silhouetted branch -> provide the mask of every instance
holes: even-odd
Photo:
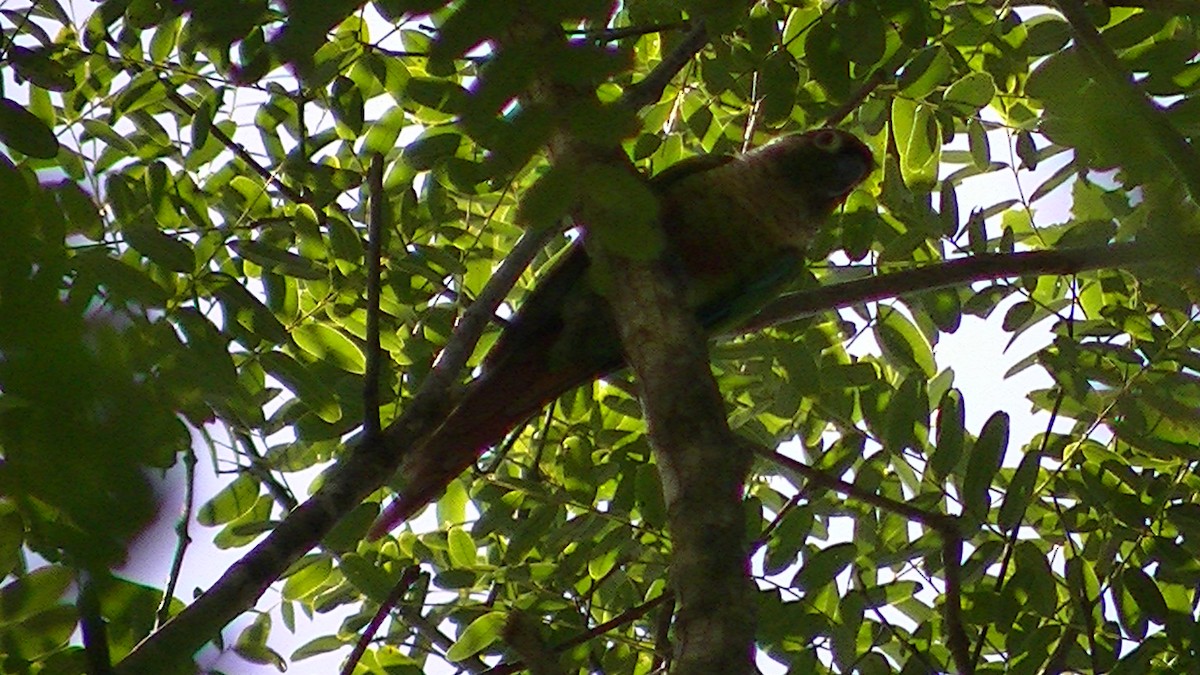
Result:
[[[770,304],[740,328],[740,332],[750,332],[789,321],[814,315],[832,309],[901,296],[906,294],[959,286],[974,282],[1025,276],[1073,274],[1093,269],[1110,268],[1153,262],[1157,256],[1156,252],[1147,246],[1134,243],[1124,243],[1105,246],[1002,254],[988,253],[900,271],[883,273],[857,280],[823,286],[785,295]]]

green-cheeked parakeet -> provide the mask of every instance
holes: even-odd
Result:
[[[685,293],[701,324],[711,332],[733,328],[768,302],[803,268],[806,245],[830,214],[874,168],[870,149],[852,135],[834,128],[784,137],[739,156],[700,156],[672,166],[651,179],[650,186],[660,205],[660,221],[667,243],[663,255],[668,264],[678,265],[685,285]],[[379,537],[437,497],[444,487],[515,426],[570,389],[623,366],[622,348],[611,311],[588,272],[591,263],[583,245],[576,245],[529,295],[484,360],[481,375],[473,381],[443,424],[420,444],[407,450],[400,469],[407,485],[398,499],[388,505],[371,530],[371,537]]]

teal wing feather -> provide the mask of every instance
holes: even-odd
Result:
[[[803,259],[793,251],[784,251],[762,267],[761,273],[732,287],[717,289],[697,308],[697,319],[710,335],[721,334],[742,324],[770,301],[778,296],[787,285],[797,278],[804,265]]]

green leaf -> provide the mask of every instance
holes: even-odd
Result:
[[[906,97],[913,99],[923,99],[947,81],[953,73],[953,64],[944,47],[937,45],[920,49],[905,66],[897,83],[899,90]]]
[[[95,251],[76,256],[73,260],[74,267],[92,283],[100,285],[113,295],[114,299],[125,302],[133,302],[145,307],[164,307],[172,294],[151,278],[141,269],[109,257],[101,252]]]
[[[852,541],[835,544],[819,550],[808,558],[793,579],[791,585],[796,588],[802,590],[808,595],[814,595],[834,580],[855,558],[858,554],[858,547]]]
[[[104,223],[96,204],[91,197],[77,184],[73,182],[63,182],[53,186],[55,196],[62,211],[68,227],[68,234],[80,234],[94,241],[100,241],[104,234]]]
[[[460,524],[466,521],[466,508],[469,498],[466,488],[461,480],[454,480],[447,487],[445,492],[437,502],[437,514],[439,524],[443,527],[448,527]]]
[[[810,29],[805,39],[805,61],[814,79],[828,92],[830,97],[835,100],[844,100],[849,96],[852,89],[852,80],[850,74],[850,58],[846,38],[828,18],[819,21]]]
[[[1077,607],[1077,611],[1082,614],[1090,614],[1094,625],[1103,620],[1100,611],[1101,588],[1092,563],[1078,555],[1073,555],[1067,559],[1066,568],[1066,576],[1072,599]]]
[[[260,491],[260,483],[247,473],[243,473],[224,487],[197,511],[196,519],[201,525],[214,526],[228,523],[250,511],[257,501]]]
[[[218,87],[205,97],[194,113],[191,126],[192,149],[202,148],[208,142],[215,114],[223,103],[224,87]]]
[[[1036,452],[1027,452],[1015,472],[1009,485],[1005,491],[1004,497],[997,522],[1004,531],[1009,531],[1018,526],[1032,500],[1033,492],[1039,471],[1040,463],[1040,454]]]
[[[362,556],[349,552],[338,559],[338,568],[352,585],[361,591],[374,602],[381,603],[388,598],[396,582],[385,570]]]
[[[605,249],[619,256],[635,259],[646,260],[657,256],[664,243],[662,232],[658,227],[658,202],[651,191],[639,178],[622,168],[601,164],[587,167],[581,174],[580,181],[589,188],[582,195],[581,218],[588,228],[589,233],[596,237]]]
[[[0,506],[0,575],[4,575],[5,578],[16,569],[17,565],[23,562],[22,553],[25,537],[25,527],[19,514],[13,506]],[[2,612],[3,603],[0,603],[0,612]],[[9,403],[14,403],[10,399]]]
[[[936,446],[929,465],[932,472],[938,479],[943,479],[952,472],[961,460],[966,438],[965,426],[965,413],[961,393],[957,390],[950,390],[943,396],[938,409],[936,435]]]
[[[449,158],[455,156],[463,140],[460,134],[446,130],[434,130],[425,134],[404,148],[403,157],[406,163],[415,170],[424,171],[432,169]]]
[[[340,332],[325,324],[310,322],[295,327],[292,331],[292,336],[298,346],[317,359],[327,361],[342,369],[352,373],[361,374],[365,372],[365,356],[357,344]]]
[[[448,551],[452,568],[473,569],[477,563],[477,556],[476,545],[470,534],[458,525],[448,530]]]
[[[948,88],[943,97],[943,103],[952,113],[962,116],[973,116],[981,109],[989,104],[996,92],[995,83],[987,72],[974,72],[965,76],[954,83]]]
[[[18,624],[5,626],[5,634],[11,643],[6,655],[9,660],[21,659],[27,661],[37,661],[64,648],[78,627],[78,609],[69,605],[58,605],[30,617]]]
[[[265,644],[269,637],[272,623],[270,615],[266,613],[259,613],[253,622],[240,633],[233,647],[233,651],[243,658],[252,663],[272,665],[281,672],[287,669],[286,659]]]
[[[291,658],[294,662],[346,648],[348,642],[335,635],[327,635],[312,639],[299,647],[291,653]]]
[[[286,386],[311,410],[324,421],[331,423],[339,421],[342,416],[342,409],[330,384],[323,379],[311,368],[303,366],[292,357],[280,351],[272,351],[259,354],[259,360],[263,368]]]
[[[20,622],[56,606],[74,579],[74,575],[68,567],[49,564],[10,581],[0,588],[0,625]]]
[[[579,196],[581,183],[575,172],[560,165],[555,165],[538,179],[523,195],[520,202],[517,221],[535,228],[547,228],[555,226],[570,210]]]
[[[1123,589],[1131,595],[1139,608],[1149,618],[1158,623],[1166,623],[1168,616],[1168,607],[1157,583],[1144,570],[1134,567],[1126,567],[1121,574],[1121,581]]]
[[[843,38],[849,58],[863,70],[858,72],[863,72],[880,61],[885,55],[888,28],[875,3],[848,3],[839,6],[838,26]]]
[[[1030,56],[1044,56],[1060,51],[1071,38],[1071,27],[1056,14],[1046,13],[1031,17],[1023,23],[1027,30],[1027,36],[1022,46],[1024,52]]]
[[[765,122],[769,124],[776,124],[790,117],[795,105],[797,90],[800,84],[800,76],[795,63],[787,51],[776,51],[770,55],[762,66],[759,85],[761,94],[761,113]]]
[[[964,513],[979,521],[984,520],[990,507],[989,489],[1000,468],[1004,453],[1007,448],[1009,433],[1009,416],[1003,412],[996,412],[986,422],[970,453],[963,481],[962,494]]]
[[[253,240],[236,240],[229,243],[231,249],[248,260],[268,270],[292,277],[311,280],[324,279],[329,276],[328,268],[313,260],[269,244]]]
[[[931,188],[937,183],[941,152],[941,135],[931,107],[901,98],[894,98],[892,104],[892,122],[901,160],[900,165],[902,175],[906,184],[914,190],[923,190]]]
[[[29,81],[42,90],[61,92],[67,92],[76,87],[76,81],[72,73],[60,62],[54,59],[54,48],[32,49],[9,44],[6,55],[14,71],[19,77]],[[65,23],[70,23],[68,19]]]
[[[331,557],[327,554],[321,553],[311,553],[294,563],[281,578],[285,579],[282,589],[282,597],[286,600],[300,600],[308,597],[320,588],[332,573],[333,566]]]
[[[1135,638],[1140,640],[1145,637],[1149,624],[1148,616],[1137,603],[1136,599],[1126,586],[1125,579],[1129,570],[1123,570],[1121,574],[1115,578],[1115,582],[1112,587],[1118,619],[1125,631]]]
[[[43,159],[52,159],[58,154],[59,144],[51,129],[42,120],[18,103],[6,98],[0,98],[0,143],[31,157]]]
[[[991,159],[990,142],[983,124],[977,119],[973,118],[967,121],[969,149],[972,159],[976,167],[981,170],[987,170],[990,165]]]
[[[227,320],[231,320],[254,335],[271,343],[282,344],[288,342],[288,333],[265,304],[250,293],[242,286],[231,279],[214,278],[210,277],[210,281],[217,281],[218,285],[212,292],[223,308]]]
[[[451,647],[447,650],[446,659],[452,662],[459,662],[486,649],[499,640],[507,619],[504,612],[493,611],[486,613],[472,621],[463,631]]]
[[[175,238],[162,232],[152,225],[142,222],[132,222],[125,225],[122,229],[125,239],[129,245],[155,263],[175,272],[188,273],[195,271],[196,261],[191,247]]]
[[[884,432],[882,442],[883,447],[890,452],[900,453],[916,445],[918,436],[918,426],[923,430],[928,423],[929,411],[924,389],[924,378],[911,374],[903,380],[895,395],[887,406]]]
[[[891,306],[881,306],[874,327],[875,336],[881,347],[886,358],[897,365],[913,369],[931,379],[936,373],[936,365],[931,348],[923,333],[905,317],[903,313]]]
[[[340,76],[334,80],[331,90],[330,109],[338,126],[339,135],[351,139],[356,138],[362,134],[365,120],[363,94],[351,78]]]
[[[487,39],[500,34],[517,15],[517,7],[505,2],[498,3],[485,0],[468,0],[460,4],[440,28],[430,53],[430,59],[436,62],[445,62],[458,57],[480,43]]]
[[[364,142],[364,149],[370,153],[381,153],[385,155],[395,147],[401,131],[407,124],[407,117],[404,108],[398,106],[390,108],[377,120],[372,123],[367,131]]]
[[[1002,324],[1003,331],[1014,332],[1026,325],[1033,316],[1036,310],[1036,305],[1027,301],[1020,301],[1012,305],[1005,314]]]

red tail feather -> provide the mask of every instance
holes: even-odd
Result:
[[[399,472],[408,479],[402,494],[385,508],[367,536],[373,540],[379,538],[437,498],[451,481],[470,467],[486,449],[501,441],[506,433],[563,393],[600,375],[604,371],[589,364],[570,363],[551,369],[546,362],[545,353],[531,348],[529,358],[520,363],[506,363],[505,368],[488,374],[476,382],[439,429],[424,442],[408,451]]]

